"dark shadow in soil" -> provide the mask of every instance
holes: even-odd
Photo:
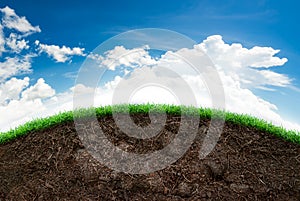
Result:
[[[204,159],[200,160],[198,156],[202,141],[205,136],[210,121],[201,119],[199,123],[199,132],[194,142],[186,154],[175,163],[160,171],[142,175],[134,175],[115,172],[97,162],[84,148],[77,134],[73,123],[68,123],[41,131],[32,133],[0,146],[0,200],[300,200],[300,145],[287,142],[272,135],[247,127],[226,123],[222,134],[215,149]],[[165,128],[160,134],[153,138],[145,140],[132,138],[121,132],[116,126],[111,115],[99,119],[100,125],[111,142],[120,148],[129,152],[146,153],[161,149],[171,141],[178,130],[181,118],[177,116],[168,116]],[[132,115],[136,124],[144,126],[150,123],[148,115]]]

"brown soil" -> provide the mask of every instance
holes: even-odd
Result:
[[[199,132],[194,142],[184,156],[174,163],[162,170],[147,174],[137,175],[115,172],[96,161],[84,148],[75,130],[74,123],[70,122],[37,132],[32,133],[0,146],[0,200],[300,200],[300,145],[287,142],[272,135],[247,127],[226,123],[222,134],[215,149],[204,159],[199,159],[199,151],[201,147],[201,141],[206,134],[209,120],[201,120],[199,124]],[[127,136],[116,127],[112,117],[108,116],[98,119],[105,133],[114,144],[129,152],[145,153],[161,149],[172,140],[172,135],[166,133],[176,133],[181,119],[175,116],[169,116],[163,132],[156,137],[146,140],[138,140]],[[149,117],[145,115],[134,115],[133,118],[136,123],[143,126],[149,123]]]

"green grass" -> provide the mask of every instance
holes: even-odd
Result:
[[[188,115],[198,115],[202,118],[206,119],[210,119],[212,116],[221,118],[224,117],[226,122],[235,124],[257,128],[258,130],[267,132],[274,135],[278,136],[288,141],[300,144],[300,133],[296,131],[288,130],[282,127],[275,126],[268,122],[267,121],[252,117],[248,115],[242,115],[216,110],[204,108],[198,108],[182,106],[164,105],[144,104],[142,105],[124,105],[108,106],[96,108],[80,109],[73,112],[72,111],[59,113],[53,116],[41,119],[36,119],[18,127],[7,132],[0,133],[0,144],[8,142],[16,138],[27,134],[31,132],[51,127],[56,125],[65,123],[72,122],[74,118],[83,118],[91,116],[96,114],[99,117],[103,116],[110,115],[114,112],[124,113],[129,110],[131,114],[138,113],[148,113],[150,110],[159,113],[165,113],[175,115],[185,114]]]

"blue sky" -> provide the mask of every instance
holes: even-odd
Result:
[[[34,27],[39,27],[41,31],[35,31],[24,38],[30,47],[19,53],[12,54],[6,51],[2,53],[0,62],[4,62],[6,57],[14,57],[19,54],[24,54],[31,52],[38,54],[31,59],[31,73],[17,73],[5,79],[2,84],[14,77],[18,79],[30,78],[28,87],[33,86],[39,78],[43,78],[46,84],[55,90],[56,94],[64,93],[74,86],[74,77],[88,54],[101,43],[116,35],[128,30],[143,28],[160,28],[173,30],[189,37],[199,44],[209,36],[220,35],[226,44],[239,43],[244,47],[249,49],[255,46],[268,47],[281,50],[276,56],[280,58],[285,58],[289,60],[284,65],[272,67],[272,71],[286,75],[293,81],[285,87],[271,86],[277,91],[270,91],[254,88],[250,89],[253,94],[277,106],[277,112],[283,119],[300,124],[299,116],[300,108],[296,106],[300,99],[300,70],[299,66],[300,56],[300,29],[296,20],[300,18],[298,9],[300,4],[296,1],[285,2],[264,0],[244,1],[229,0],[225,1],[206,0],[200,1],[176,1],[90,1],[92,0],[70,2],[66,1],[39,1],[1,0],[0,8],[8,7],[14,10],[17,16],[24,17]],[[35,51],[40,46],[35,44],[36,40],[45,45],[55,45],[59,47],[82,48],[82,52],[69,55],[66,61],[60,62],[47,54],[46,50],[42,51]],[[9,37],[13,29],[3,28],[5,37]]]

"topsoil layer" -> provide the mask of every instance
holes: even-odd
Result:
[[[287,142],[272,135],[257,130],[257,129],[226,123],[222,135],[213,151],[204,159],[199,159],[199,152],[210,121],[206,120],[200,120],[198,134],[190,148],[179,160],[162,170],[146,174],[131,174],[114,171],[101,164],[88,153],[80,140],[72,122],[29,134],[25,136],[0,146],[0,200],[300,200],[300,145]],[[114,145],[128,152],[147,153],[162,149],[173,139],[178,130],[181,118],[177,116],[168,116],[164,130],[158,135],[150,139],[144,140],[133,138],[121,132],[110,115],[98,119],[105,134]],[[144,126],[150,123],[149,116],[137,114],[131,117],[137,125]],[[86,125],[92,125],[98,122],[86,121]]]

